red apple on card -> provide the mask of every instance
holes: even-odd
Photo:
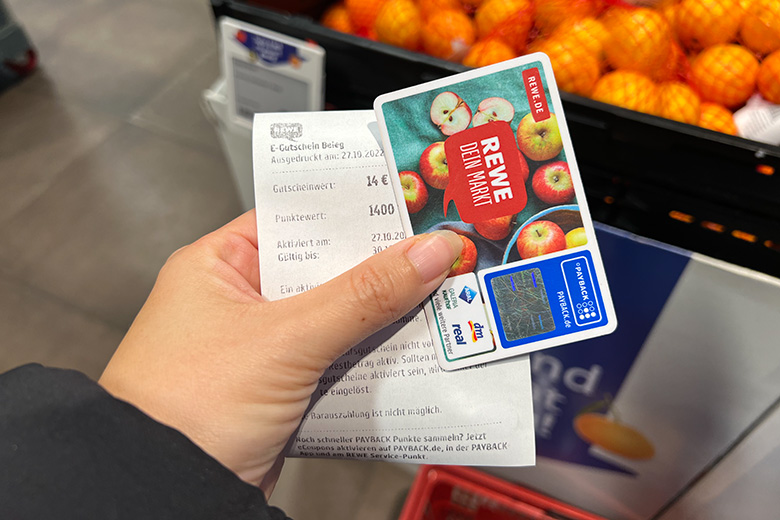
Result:
[[[425,181],[432,187],[438,189],[445,189],[449,182],[449,170],[446,157],[444,142],[440,141],[432,144],[425,149],[422,154],[419,163],[421,175]]]
[[[447,91],[436,96],[432,103],[430,111],[430,116],[433,123],[446,135],[452,135],[467,128],[471,121],[472,115],[472,111],[461,97],[454,93]]]
[[[530,159],[536,161],[543,161],[551,159],[559,154],[563,147],[562,139],[555,114],[550,114],[549,118],[542,121],[536,122],[533,118],[533,114],[529,113],[520,121],[517,131],[517,141],[519,149]]]
[[[561,227],[550,221],[539,220],[527,225],[520,233],[517,239],[517,249],[522,259],[527,259],[555,252],[560,251],[566,248],[566,242],[565,235]]]
[[[540,166],[533,175],[532,184],[532,188],[537,197],[545,203],[556,205],[565,203],[571,201],[574,197],[574,187],[568,164],[563,161],[557,161]]]
[[[480,222],[474,224],[475,230],[483,237],[490,240],[502,240],[508,236],[511,230],[514,217],[514,215],[508,215]]]
[[[401,171],[399,174],[405,200],[408,211],[411,214],[417,213],[424,207],[428,200],[428,191],[422,178],[415,171]]]
[[[502,121],[511,122],[514,116],[515,112],[514,106],[510,102],[503,98],[499,97],[492,97],[484,100],[479,104],[477,112],[474,115],[472,122],[473,126],[478,126],[493,121]]]
[[[475,269],[477,261],[477,251],[474,242],[470,239],[462,235],[459,235],[463,243],[463,247],[460,255],[453,265],[447,278],[471,272]]]

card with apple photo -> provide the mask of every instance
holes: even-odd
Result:
[[[439,362],[444,369],[454,369],[521,354],[610,333],[616,328],[616,319],[557,87],[547,55],[536,53],[381,96],[374,102],[380,129],[395,192],[407,232],[422,233],[446,228],[459,233],[465,248],[444,284],[433,294],[425,309]]]

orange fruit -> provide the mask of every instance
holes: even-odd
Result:
[[[757,78],[757,87],[762,96],[767,100],[773,103],[780,105],[780,50],[777,50],[764,59],[760,66]]]
[[[422,30],[422,36],[423,48],[426,53],[439,58],[459,61],[466,53],[475,40],[475,30],[472,20],[461,10],[445,10],[431,15],[425,23]]]
[[[644,8],[613,8],[601,19],[609,35],[604,48],[608,62],[616,69],[634,70],[653,78],[663,70],[671,53],[673,35],[670,27],[663,15],[656,11]]]
[[[386,0],[345,0],[344,4],[346,8],[355,30],[371,28],[374,23],[379,11]]]
[[[420,10],[423,19],[427,19],[430,15],[441,11],[453,9],[456,10],[463,10],[459,0],[417,0],[417,4]]]
[[[735,39],[741,23],[744,12],[740,4],[740,0],[682,0],[677,11],[675,27],[681,43],[691,50],[698,50],[718,44],[727,43]]]
[[[755,90],[757,76],[759,68],[758,60],[744,47],[734,44],[722,44],[710,47],[699,54],[691,65],[691,80],[703,100],[718,103],[730,108],[737,107],[745,102]]]
[[[637,430],[629,426],[615,421],[604,415],[595,413],[583,413],[575,417],[573,425],[576,433],[585,441],[626,458],[638,460],[651,459],[655,453],[653,445]]]
[[[780,48],[780,0],[754,0],[747,5],[740,31],[740,35],[743,43],[752,50],[761,54],[768,54]]]
[[[586,17],[594,17],[598,15],[601,9],[600,3],[595,0],[536,0],[536,8],[535,23],[542,35],[548,35],[554,30],[563,22],[569,20],[574,20]]]
[[[604,59],[604,46],[608,36],[604,26],[598,19],[591,17],[584,17],[577,19],[570,19],[563,22],[553,31],[551,38],[567,35],[574,39],[581,45],[585,47],[595,56],[600,60]]]
[[[518,56],[511,47],[502,41],[497,39],[484,39],[476,42],[471,48],[463,60],[462,64],[469,67],[482,67],[508,60]]]
[[[661,0],[654,8],[663,14],[673,31],[676,32],[676,27],[677,13],[679,12],[680,0]]]
[[[578,40],[572,36],[559,36],[538,40],[533,50],[546,53],[550,59],[557,84],[562,90],[584,96],[590,95],[600,75],[601,69],[600,61],[594,53],[586,47],[580,44]]]
[[[688,57],[685,53],[680,45],[676,42],[672,42],[669,56],[663,66],[655,73],[654,78],[658,81],[667,81],[672,80],[687,79],[690,69],[690,62]]]
[[[473,13],[483,2],[483,0],[461,0],[461,4],[469,13]]]
[[[355,30],[354,34],[361,37],[369,39],[374,41],[378,41],[378,37],[374,28],[361,28],[356,30]]]
[[[703,102],[700,107],[700,115],[698,123],[700,127],[731,135],[738,135],[737,128],[734,122],[732,112],[723,106],[715,103]]]
[[[656,84],[648,77],[634,71],[618,70],[600,77],[595,86],[591,98],[595,100],[654,115],[658,113],[658,92]]]
[[[321,22],[323,26],[345,33],[352,33],[354,29],[348,12],[344,4],[334,4],[326,10],[322,17]]]
[[[533,24],[533,5],[532,0],[485,0],[478,8],[475,14],[475,20],[480,38],[496,37],[503,40],[517,52],[521,52],[525,49],[529,32]]]
[[[422,20],[420,12],[416,4],[411,0],[387,0],[380,10],[375,20],[374,27],[379,41],[411,50],[417,50],[419,46],[422,26]]]
[[[677,81],[662,82],[658,87],[659,105],[659,110],[658,115],[665,118],[693,125],[698,124],[700,113],[700,98],[687,84]]]

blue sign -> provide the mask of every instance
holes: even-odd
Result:
[[[289,64],[297,68],[304,60],[299,54],[296,47],[276,40],[241,30],[236,32],[236,40],[250,51],[252,56],[261,61],[269,65],[274,65]]]
[[[597,226],[597,236],[619,324],[614,334],[533,353],[531,358],[537,454],[543,457],[631,474],[629,470],[592,456],[589,452],[591,444],[579,436],[574,426],[577,417],[584,413],[603,414],[609,409],[612,398],[617,395],[629,371],[651,330],[689,261],[690,253],[629,235],[603,226]],[[591,321],[600,319],[598,300],[590,299],[591,287],[582,261],[579,266],[574,259],[563,268],[561,280],[549,280],[558,287],[564,282],[575,290],[571,296],[576,324],[588,325]]]

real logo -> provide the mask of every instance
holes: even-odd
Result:
[[[463,333],[462,328],[460,324],[453,324],[452,328],[453,332],[456,342],[456,344],[461,345],[467,345]]]

